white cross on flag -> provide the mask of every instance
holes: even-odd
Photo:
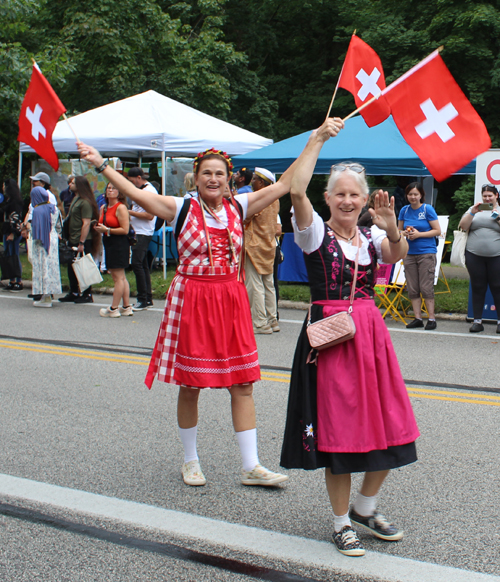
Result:
[[[339,80],[338,86],[347,90],[353,94],[357,108],[374,97],[377,97],[386,86],[381,60],[373,49],[354,34],[351,39]],[[390,109],[382,96],[360,112],[368,126],[372,127],[384,121],[390,114]]]
[[[384,90],[384,95],[391,108],[393,118],[405,140],[419,157],[437,181],[442,181],[465,166],[478,155],[491,148],[491,141],[484,123],[454,79],[437,51],[435,51]]]
[[[29,87],[23,101],[20,112],[18,141],[23,142],[29,145],[57,171],[59,165],[59,160],[53,146],[52,135],[56,124],[62,114],[66,112],[66,109],[38,67],[34,65]]]

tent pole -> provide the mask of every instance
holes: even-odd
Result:
[[[163,138],[162,161],[161,159],[162,167],[162,196],[166,196],[166,178],[167,180],[166,163],[164,145],[164,140]],[[162,237],[163,259],[163,277],[165,280],[167,276],[166,259],[166,224],[164,224],[162,231]]]
[[[21,149],[19,149],[18,168],[18,185],[21,190],[22,167],[22,154]]]

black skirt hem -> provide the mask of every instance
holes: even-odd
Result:
[[[317,423],[317,402],[316,397],[317,369],[315,365],[305,363],[311,348],[306,334],[307,321],[306,317],[298,342],[294,358],[287,413],[287,419],[281,455],[280,465],[287,469],[315,470],[321,468],[329,467],[333,474],[380,471],[393,469],[413,463],[417,458],[415,442],[362,453],[331,453],[319,451],[317,447],[317,436],[313,430]],[[322,317],[322,306],[312,304],[312,321],[316,321]]]

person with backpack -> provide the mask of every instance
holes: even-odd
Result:
[[[421,183],[413,182],[406,187],[405,194],[408,204],[401,209],[398,220],[398,228],[407,239],[409,247],[408,254],[403,261],[409,298],[412,304],[415,319],[405,327],[411,329],[424,327],[421,311],[423,297],[428,311],[428,320],[425,326],[425,330],[433,330],[437,328],[434,306],[434,281],[436,265],[437,242],[435,238],[441,235],[441,229],[437,215],[433,207],[425,203],[425,192]]]
[[[179,264],[167,295],[164,315],[145,381],[150,389],[155,378],[179,386],[177,417],[179,433],[184,449],[184,461],[180,470],[184,483],[193,486],[204,486],[207,480],[200,466],[197,449],[198,401],[201,388],[226,388],[230,391],[232,419],[242,458],[241,484],[249,486],[273,486],[288,480],[288,476],[270,471],[260,464],[257,449],[256,415],[253,394],[253,383],[261,378],[249,302],[242,271],[243,221],[261,211],[289,191],[293,169],[293,164],[277,182],[261,190],[224,198],[231,175],[232,163],[227,153],[212,148],[201,153],[194,160],[195,183],[199,196],[188,199],[170,196],[160,196],[137,188],[110,167],[96,149],[79,142],[78,147],[82,158],[91,164],[127,196],[147,211],[166,220],[176,233]],[[336,135],[342,126],[341,119],[327,119],[319,130],[313,133],[305,149],[312,148],[318,139],[317,133]]]

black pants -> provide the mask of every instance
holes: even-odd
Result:
[[[137,292],[137,300],[141,303],[148,303],[152,302],[152,294],[150,272],[147,257],[147,253],[149,245],[153,236],[137,234],[137,243],[132,248],[132,268],[136,278]]]
[[[487,288],[489,286],[491,291],[496,309],[496,318],[500,321],[500,256],[494,257],[489,257],[479,256],[467,251],[465,253],[466,266],[470,276],[470,280],[472,295],[472,299],[473,315],[474,319],[482,319]]]
[[[67,268],[69,282],[70,288],[70,292],[74,294],[79,295],[80,293],[78,281],[73,269],[72,263],[68,263]],[[86,240],[84,246],[84,253],[86,254],[91,253],[92,247],[92,240]],[[92,294],[92,288],[90,287],[83,292],[82,296],[87,296]],[[74,244],[70,243],[72,247],[77,247],[78,243]],[[75,259],[77,255],[75,251]]]

